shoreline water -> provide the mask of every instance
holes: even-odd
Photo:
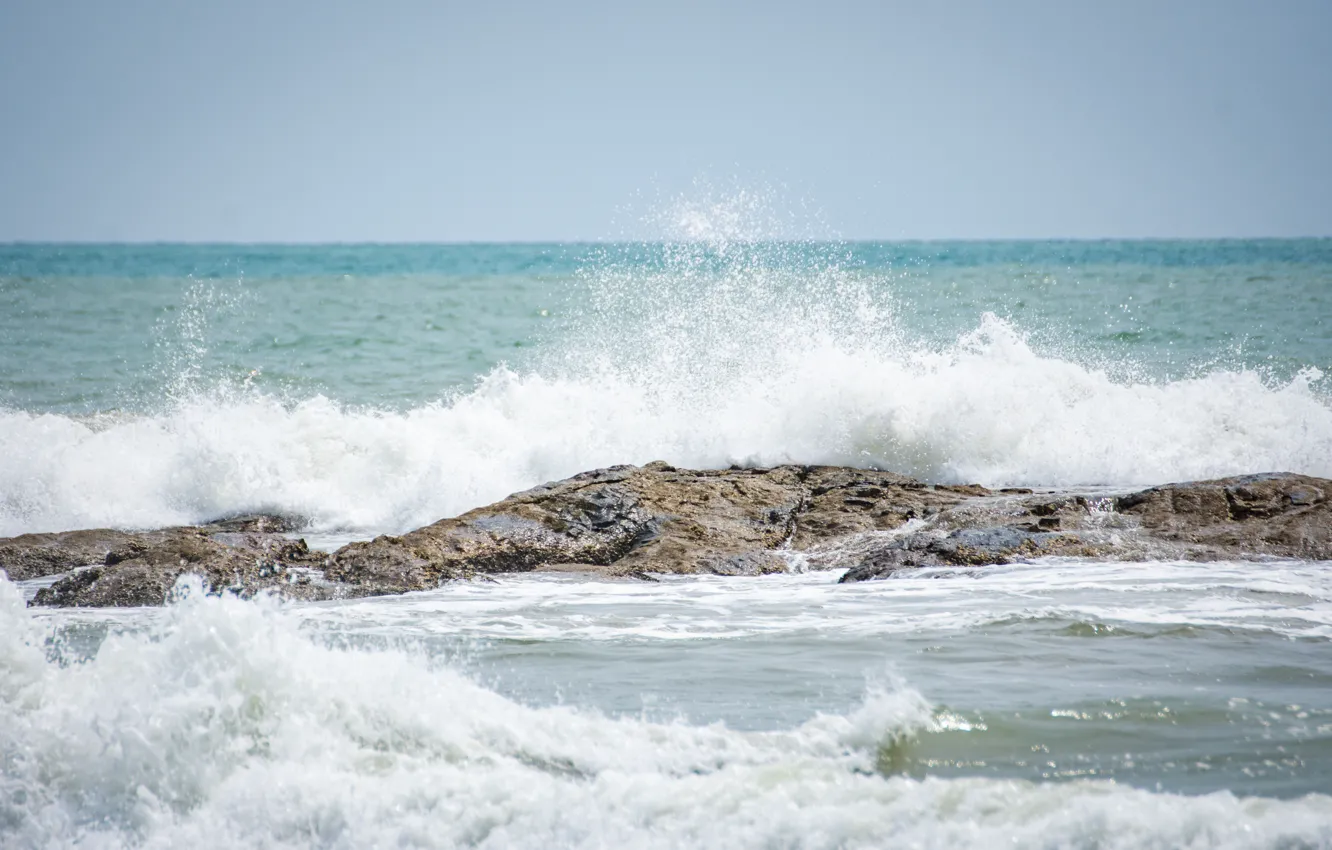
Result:
[[[15,609],[11,583],[0,582],[8,638],[0,653],[11,672],[0,746],[27,798],[11,798],[0,831],[37,844],[73,836],[114,846],[162,846],[187,839],[240,845],[277,832],[297,847],[398,838],[410,811],[425,845],[594,846],[610,837],[652,846],[721,841],[759,847],[781,835],[798,846],[877,846],[895,840],[950,846],[1046,846],[1052,840],[1079,846],[1323,847],[1332,837],[1332,798],[1324,793],[1332,704],[1327,704],[1330,574],[1316,565],[1064,562],[971,568],[970,574],[845,585],[826,572],[755,577],[679,576],[652,583],[544,574],[507,575],[401,596],[319,603],[246,601],[188,593],[164,609]],[[308,832],[309,816],[333,818]]]

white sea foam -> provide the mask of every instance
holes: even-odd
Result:
[[[1295,800],[1154,794],[1104,782],[1037,784],[1007,780],[886,778],[872,771],[879,748],[905,735],[926,734],[941,721],[921,695],[906,686],[873,692],[848,716],[820,715],[789,730],[763,733],[612,717],[567,707],[533,708],[517,704],[407,650],[336,648],[300,630],[291,612],[272,605],[190,595],[146,631],[113,634],[87,662],[62,665],[48,659],[48,621],[32,619],[14,585],[0,580],[0,838],[4,846],[79,847],[761,847],[1322,847],[1332,845],[1332,798],[1314,794]]]
[[[61,415],[0,411],[0,534],[101,526],[151,526],[195,522],[234,512],[267,509],[310,516],[316,529],[406,530],[502,497],[512,492],[598,466],[664,459],[683,467],[794,463],[872,465],[940,481],[974,481],[989,485],[1148,484],[1275,469],[1332,477],[1332,407],[1316,392],[1312,370],[1283,386],[1269,386],[1252,372],[1221,372],[1173,383],[1123,383],[1073,362],[1036,354],[1004,321],[988,316],[977,330],[946,351],[848,346],[828,336],[777,337],[673,355],[664,340],[617,360],[603,351],[587,354],[576,371],[568,359],[544,373],[495,370],[466,395],[403,412],[349,409],[321,396],[294,403],[253,391],[199,393],[156,415],[76,419]]]
[[[1051,558],[1037,563],[955,570],[948,581],[927,570],[907,572],[892,580],[840,585],[840,571],[748,577],[701,576],[665,577],[654,583],[591,579],[555,574],[512,574],[487,583],[453,583],[428,593],[368,599],[302,610],[302,617],[324,628],[368,634],[424,637],[452,635],[499,640],[650,641],[714,641],[718,639],[832,637],[851,640],[900,635],[958,635],[1002,623],[1094,624],[1102,629],[1155,633],[1181,628],[1214,629],[1306,639],[1332,639],[1332,572],[1312,562],[1156,562],[1132,564]]]

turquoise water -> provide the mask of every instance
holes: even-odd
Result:
[[[1321,562],[1117,564],[1066,558],[841,586],[837,572],[803,573],[796,558],[789,573],[758,578],[674,577],[656,583],[531,574],[371,600],[285,605],[190,595],[169,609],[45,610],[24,607],[35,586],[0,583],[0,847],[729,847],[1332,848],[1332,575]],[[313,546],[403,531],[588,468],[663,459],[684,467],[822,462],[887,468],[941,482],[1121,488],[1282,468],[1332,478],[1332,241],[850,244],[717,240],[650,244],[393,246],[0,246],[0,535],[101,526],[156,527],[263,509],[301,517]]]
[[[639,267],[645,273],[670,267],[669,246],[525,245],[174,246],[0,245],[0,403],[14,409],[79,413],[118,409],[157,410],[183,383],[242,378],[259,369],[258,384],[296,398],[317,392],[350,404],[401,408],[425,403],[470,385],[497,364],[532,365],[534,347],[557,345],[572,312],[591,296],[585,280],[604,268]],[[1153,379],[1179,378],[1221,366],[1258,368],[1275,379],[1287,379],[1303,366],[1332,367],[1332,239],[1198,242],[1090,242],[828,243],[748,248],[754,255],[819,274],[833,267],[862,280],[925,345],[947,345],[988,311],[1006,318],[1039,349]],[[735,258],[713,251],[710,270],[723,276]]]

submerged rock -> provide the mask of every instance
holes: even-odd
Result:
[[[491,574],[539,570],[584,571],[627,577],[698,573],[749,575],[785,570],[797,558],[812,569],[846,569],[842,581],[874,580],[919,567],[975,567],[1056,555],[1125,560],[1160,558],[1225,559],[1280,557],[1332,560],[1332,481],[1291,474],[1265,474],[1157,487],[1129,494],[1040,494],[1024,489],[994,491],[975,485],[930,485],[895,473],[835,467],[782,466],[770,469],[682,470],[660,462],[595,470],[513,495],[499,502],[404,534],[353,543],[326,557],[277,532],[293,527],[290,521],[272,517],[238,517],[205,526],[136,533],[101,530],[0,539],[0,567],[19,580],[75,570],[37,593],[34,605],[161,605],[179,575],[200,573],[214,591],[249,595],[266,590],[298,598],[377,595],[435,588],[443,582]]]

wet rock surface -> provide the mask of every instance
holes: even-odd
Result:
[[[201,574],[214,591],[251,595],[265,591],[306,599],[377,595],[435,588],[445,581],[531,570],[586,571],[642,579],[664,574],[755,575],[798,567],[846,570],[842,581],[874,580],[921,567],[976,567],[1057,555],[1124,560],[1281,558],[1332,560],[1332,481],[1281,472],[1163,486],[1131,493],[1037,493],[1023,489],[994,491],[975,485],[931,485],[889,472],[833,467],[785,466],[770,469],[682,470],[661,462],[596,470],[517,493],[495,504],[403,534],[350,544],[327,556],[286,535],[296,523],[276,517],[237,517],[205,526],[142,532],[99,530],[0,539],[0,567],[16,580],[68,573],[38,593],[32,604],[95,606],[162,604],[180,574]]]
[[[683,471],[657,462],[643,467],[621,466],[586,473],[519,493],[497,503],[402,535],[347,545],[330,558],[327,577],[353,586],[367,584],[380,589],[417,590],[474,574],[526,571],[561,564],[585,564],[605,574],[695,573],[754,574],[784,569],[784,563],[775,550],[789,538],[805,496],[800,470],[788,467],[765,470]]]
[[[1073,556],[1129,561],[1160,559],[1203,560],[1245,560],[1271,558],[1332,560],[1332,481],[1288,473],[1269,473],[1206,481],[1170,484],[1126,494],[993,497],[976,499],[941,512],[921,528],[892,538],[861,542],[851,558],[845,550],[838,554],[852,564],[842,581],[884,578],[903,568],[1003,564],[1044,556]]]
[[[161,532],[136,533],[104,529],[95,529],[56,533],[27,534],[0,540],[0,569],[4,569],[13,581],[24,581],[66,572],[81,567],[103,563],[109,552],[136,539],[147,539]]]
[[[115,560],[126,560],[122,555],[128,551],[145,551],[165,544],[182,534],[198,532],[211,537],[232,533],[271,535],[298,530],[304,519],[263,514],[248,514],[224,518],[206,525],[135,532],[110,529],[97,529],[52,533],[26,534],[11,538],[0,538],[0,568],[6,571],[12,581],[24,581],[65,572],[82,567],[106,564],[109,555]]]
[[[952,566],[980,566],[1011,563],[1025,559],[1049,556],[1095,556],[1099,550],[1079,536],[1031,530],[1010,526],[959,529],[943,535],[920,533],[902,536],[877,546],[865,547],[869,550],[841,578],[842,582],[860,581],[885,577],[905,568]]]
[[[991,491],[977,485],[929,485],[912,478],[892,473],[837,467],[813,467],[804,469],[802,483],[807,493],[792,542],[792,548],[801,549],[853,534],[895,529],[912,520],[928,520],[941,512],[973,497],[991,495]]]
[[[1139,520],[1143,529],[1159,539],[1179,545],[1193,558],[1213,558],[1238,550],[1250,556],[1288,557],[1315,560],[1332,560],[1332,481],[1287,473],[1269,473],[1185,484],[1171,484],[1119,497],[1115,503],[1116,510]]]
[[[230,518],[203,526],[132,532],[102,529],[54,534],[31,534],[0,541],[0,567],[16,581],[66,573],[58,581],[38,590],[32,604],[54,606],[127,607],[163,604],[179,576],[189,573],[200,575],[215,592],[229,591],[247,597],[264,590],[275,590],[292,598],[327,598],[336,590],[318,579],[326,555],[310,551],[304,542],[279,533],[292,528],[295,521],[273,516],[257,515]]]
[[[976,486],[933,486],[896,473],[835,467],[784,466],[768,469],[682,470],[657,461],[642,467],[622,466],[593,471],[519,493],[493,505],[403,535],[350,544],[330,557],[327,577],[370,592],[397,592],[436,587],[440,582],[478,574],[557,569],[564,565],[608,575],[645,577],[657,574],[757,575],[789,569],[788,552],[851,535],[897,528],[909,520],[928,517],[990,491]]]

